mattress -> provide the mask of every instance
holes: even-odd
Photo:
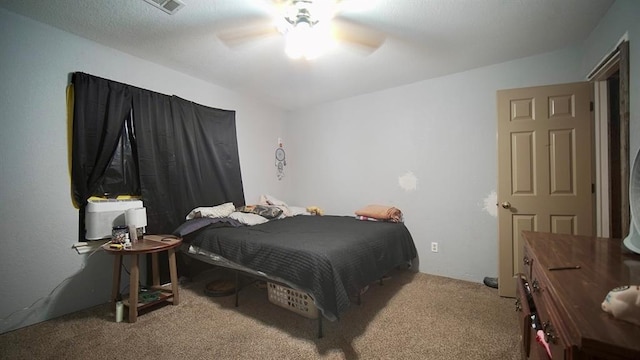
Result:
[[[364,287],[382,277],[396,267],[409,264],[418,255],[411,234],[403,223],[363,221],[349,216],[295,216],[252,226],[210,226],[186,236],[184,240],[196,252],[205,252],[231,267],[250,271],[277,280],[312,296],[317,307],[328,320],[336,320],[350,305],[350,298],[355,298]]]

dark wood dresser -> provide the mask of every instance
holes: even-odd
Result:
[[[601,304],[610,290],[623,285],[640,284],[640,256],[631,252],[624,247],[621,240],[583,236],[577,236],[524,231],[523,235],[524,241],[524,274],[519,274],[516,304],[521,325],[524,357],[531,359],[549,359],[546,349],[536,341],[536,332],[531,323],[538,324],[549,344],[553,359],[640,359],[640,326],[615,318],[601,309]],[[554,270],[549,269],[564,267],[580,267]]]

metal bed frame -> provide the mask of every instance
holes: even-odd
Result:
[[[239,274],[258,280],[262,280],[274,283],[283,286],[295,289],[295,287],[282,280],[270,276],[264,273],[250,269],[238,264],[232,262],[218,255],[204,252],[200,249],[187,244],[183,244],[180,249],[184,253],[188,256],[207,263],[233,270],[235,280],[235,289],[234,293],[235,301],[234,306],[239,308],[239,292],[244,286],[240,285]],[[322,309],[319,308],[318,319],[318,338],[323,338],[323,326],[322,317],[323,319]],[[361,306],[361,299],[362,291],[358,291],[356,304]],[[378,279],[379,285],[383,285],[383,278]],[[245,284],[245,286],[253,283]],[[313,296],[309,296],[313,299]]]

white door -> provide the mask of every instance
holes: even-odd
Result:
[[[592,86],[587,82],[505,90],[497,91],[498,115],[498,183],[499,265],[499,296],[514,297],[516,293],[515,274],[522,272],[523,262],[521,231],[525,230],[582,235],[593,235],[593,221],[594,197],[592,187],[592,114],[591,110]]]

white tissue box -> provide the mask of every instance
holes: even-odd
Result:
[[[85,218],[86,234],[85,238],[88,240],[93,240],[110,239],[112,234],[112,227],[117,226],[126,225],[125,216],[125,211],[132,208],[139,208],[143,207],[143,201],[134,199],[118,200],[112,199],[107,199],[103,200],[89,200],[85,210]]]

